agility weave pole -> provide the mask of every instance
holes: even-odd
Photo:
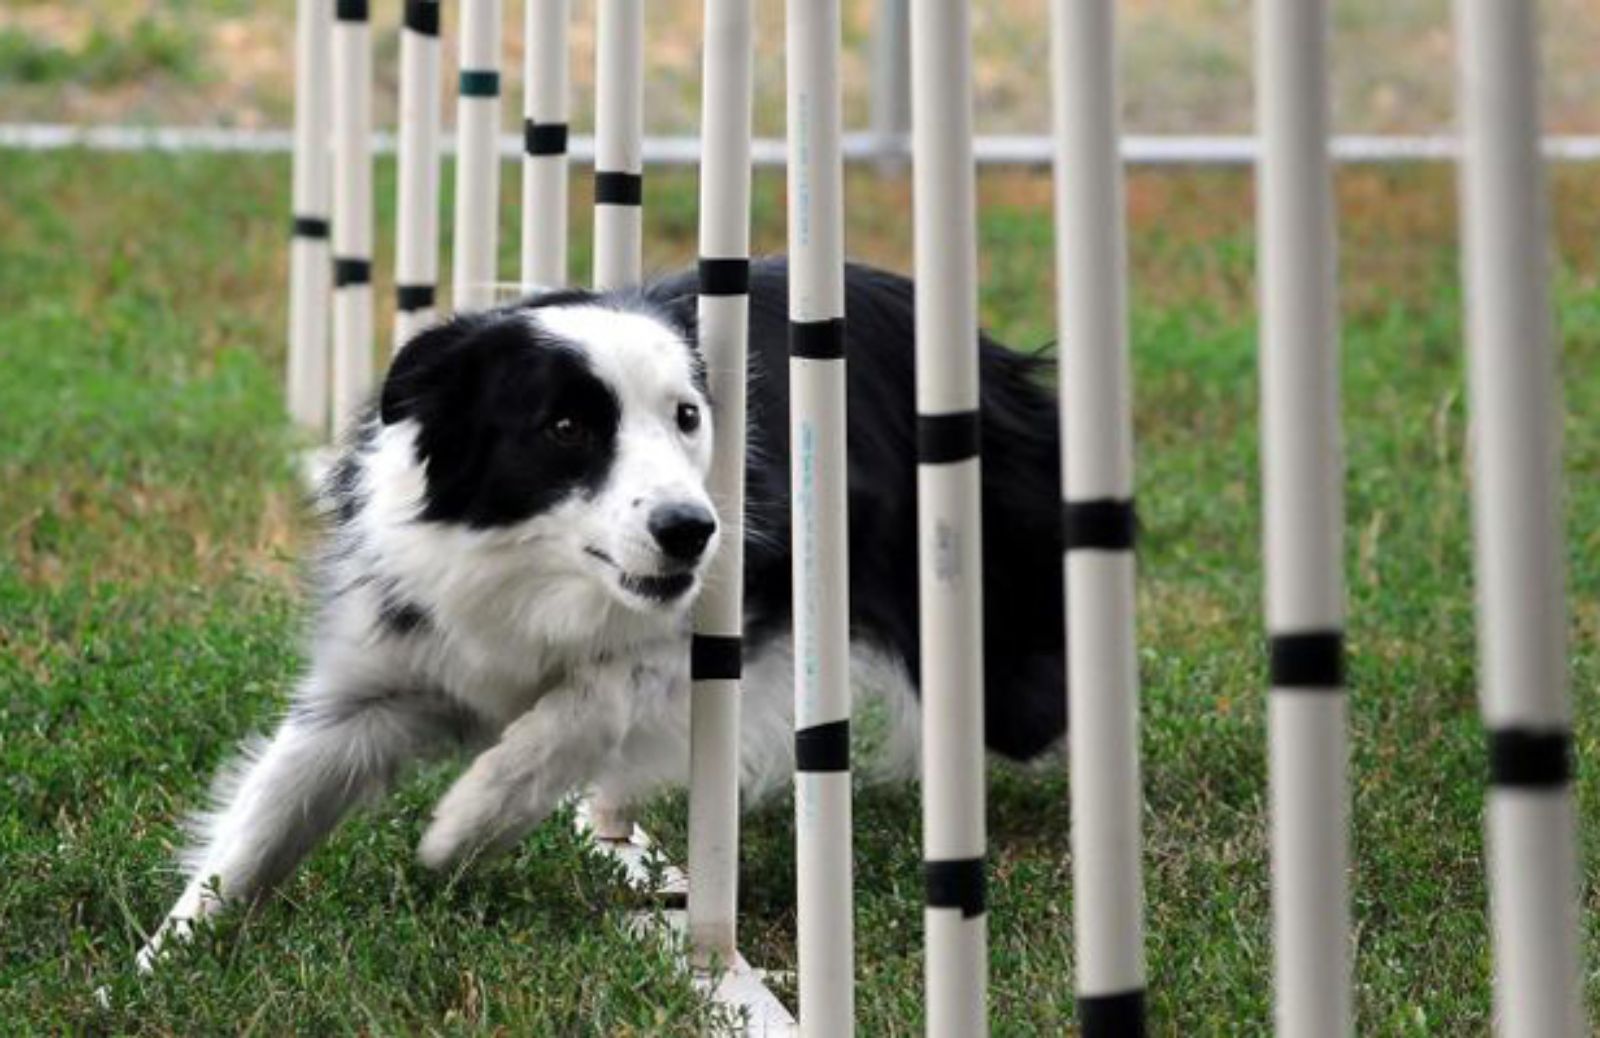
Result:
[[[644,35],[644,0],[598,0],[596,7],[597,28],[595,118],[596,150],[593,221],[593,288],[600,292],[638,285],[642,274],[642,226],[643,178],[641,148],[643,116]],[[594,834],[601,840],[628,840],[636,827],[630,805],[613,803],[599,795],[593,805]]]
[[[1327,66],[1328,10],[1323,0],[1265,0],[1257,4],[1258,128],[1262,141],[1257,198],[1263,520],[1269,672],[1268,718],[1271,875],[1275,961],[1275,1010],[1279,1034],[1335,1037],[1351,1032],[1348,882],[1347,706],[1343,673],[1343,471],[1340,442],[1336,237],[1328,133]]]
[[[1480,704],[1490,750],[1486,840],[1495,967],[1495,1016],[1499,1033],[1514,1038],[1584,1034],[1579,958],[1579,914],[1567,664],[1560,494],[1559,389],[1552,345],[1543,177],[1538,147],[1537,63],[1532,6],[1485,0],[1457,0],[1455,5],[1464,145],[1460,190],[1467,325],[1470,412],[1477,429],[1473,486],[1480,667]]]
[[[329,329],[332,283],[330,242],[331,190],[331,164],[328,111],[330,100],[332,9],[326,0],[297,0],[294,138],[292,161],[292,202],[293,236],[291,241],[286,396],[289,414],[299,428],[320,440],[327,437],[329,418]]]
[[[400,86],[396,257],[395,261],[396,305],[392,344],[396,351],[434,320],[438,279],[440,95],[440,5],[438,0],[406,0],[400,37]]]
[[[740,742],[740,679],[742,670],[744,498],[751,178],[750,146],[753,100],[753,14],[749,0],[706,0],[702,100],[703,159],[700,173],[698,334],[710,398],[716,402],[717,437],[707,489],[723,524],[723,540],[696,606],[691,648],[691,733],[688,866],[696,881],[690,886],[687,913],[689,949],[696,966],[732,961],[737,954]]]
[[[559,286],[567,283],[568,203],[569,68],[568,48],[569,0],[525,0],[524,78],[521,253],[521,280],[524,291],[540,286]]]
[[[851,822],[849,617],[843,213],[839,55],[841,34],[839,0],[787,0],[786,9],[789,246],[790,406],[795,708],[795,814],[799,1019],[801,1034],[818,1038],[846,1038],[854,1029],[853,854]]]
[[[336,0],[332,41],[334,205],[332,234],[334,281],[334,323],[331,402],[335,434],[349,421],[372,391],[375,374],[372,352],[374,337],[374,304],[372,286],[373,217],[372,157],[370,152],[372,76],[371,39],[367,0]]]
[[[915,275],[918,542],[923,745],[922,790],[925,881],[925,1002],[929,1036],[986,1035],[988,952],[985,900],[984,672],[975,173],[972,157],[972,85],[969,5],[963,0],[914,3],[911,13]]]
[[[1063,516],[1067,620],[1074,922],[1079,1020],[1088,1036],[1142,1034],[1145,1026],[1138,683],[1134,623],[1134,554],[1133,447],[1126,317],[1126,256],[1115,81],[1114,7],[1111,0],[1057,0],[1052,4],[1057,276],[1064,499]]]
[[[494,303],[497,281],[499,157],[496,147],[500,116],[500,84],[501,0],[462,0],[459,53],[452,308],[458,310],[484,307]]]
[[[643,0],[597,0],[596,147],[594,182],[594,288],[601,291],[637,284],[642,270],[642,168],[641,151],[643,108]]]

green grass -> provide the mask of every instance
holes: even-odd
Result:
[[[116,88],[147,77],[168,77],[191,85],[200,79],[202,67],[202,42],[195,33],[173,22],[145,16],[120,31],[97,25],[78,47],[63,46],[13,27],[0,30],[0,84],[28,86],[70,83],[95,89]]]
[[[620,923],[638,902],[554,820],[508,860],[448,882],[428,875],[411,858],[428,807],[450,775],[434,768],[343,828],[268,907],[230,919],[147,981],[132,975],[132,954],[179,888],[169,863],[180,820],[239,737],[272,718],[299,660],[302,616],[294,565],[309,536],[292,473],[293,438],[280,418],[287,167],[277,160],[0,154],[0,881],[0,1029],[46,1033],[700,1033],[717,1023],[659,946],[627,937]],[[1480,830],[1482,751],[1475,709],[1460,312],[1449,171],[1348,172],[1341,180],[1344,285],[1358,1016],[1365,1033],[1451,1035],[1484,1031],[1490,1009]],[[1270,1016],[1250,186],[1238,173],[1140,174],[1129,186],[1142,545],[1140,610],[1151,990],[1158,1033],[1259,1033]],[[996,1034],[1059,1034],[1070,1025],[1072,957],[1067,788],[1057,770],[991,769],[992,1015]],[[1586,694],[1600,677],[1600,484],[1600,235],[1600,169],[1579,167],[1557,177],[1558,297],[1566,373],[1569,564],[1579,759],[1600,750],[1600,719]],[[921,1031],[919,811],[914,789],[878,789],[858,800],[858,962],[861,1034],[912,1034]],[[1036,347],[1052,337],[1048,184],[1033,174],[990,174],[983,179],[984,320],[1013,343]],[[755,963],[793,967],[793,860],[786,803],[747,818],[741,944]],[[851,250],[904,268],[909,237],[906,187],[851,177]],[[647,183],[648,263],[659,270],[693,256],[694,180],[664,173]],[[782,182],[768,175],[757,184],[758,249],[782,247]],[[670,796],[650,809],[651,827],[681,849],[683,802]],[[1586,828],[1600,830],[1598,774],[1584,766],[1578,788]],[[577,219],[574,271],[586,269],[588,220]],[[1600,931],[1587,924],[1589,963],[1600,963]]]

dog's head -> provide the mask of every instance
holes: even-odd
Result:
[[[692,331],[676,315],[642,298],[567,292],[545,294],[513,306],[458,317],[424,333],[400,351],[383,387],[380,411],[382,434],[403,433],[423,474],[414,523],[471,530],[477,543],[491,546],[496,563],[572,592],[586,585],[635,612],[677,613],[692,599],[718,543],[719,525],[704,483],[712,453],[712,420]]]

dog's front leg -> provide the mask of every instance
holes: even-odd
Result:
[[[187,937],[194,923],[232,902],[253,900],[286,876],[334,827],[350,808],[385,791],[403,766],[464,738],[465,714],[446,703],[425,697],[316,694],[311,681],[273,737],[250,749],[224,773],[218,784],[215,808],[199,821],[199,844],[187,853],[189,879],[185,891],[137,957],[141,970],[151,969],[167,939]]]
[[[612,757],[631,723],[626,682],[593,682],[553,690],[506,728],[497,744],[479,755],[436,806],[432,821],[419,846],[418,857],[428,867],[439,869],[504,851],[546,818],[566,795],[588,785]]]

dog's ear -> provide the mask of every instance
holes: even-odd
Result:
[[[683,293],[650,297],[650,301],[658,308],[657,313],[694,348],[698,351],[698,295],[692,291]]]
[[[477,384],[480,373],[477,352],[470,347],[478,322],[470,317],[458,317],[424,330],[397,353],[385,381],[381,395],[380,414],[383,424],[390,425],[411,418],[425,418],[427,414],[472,391]]]

